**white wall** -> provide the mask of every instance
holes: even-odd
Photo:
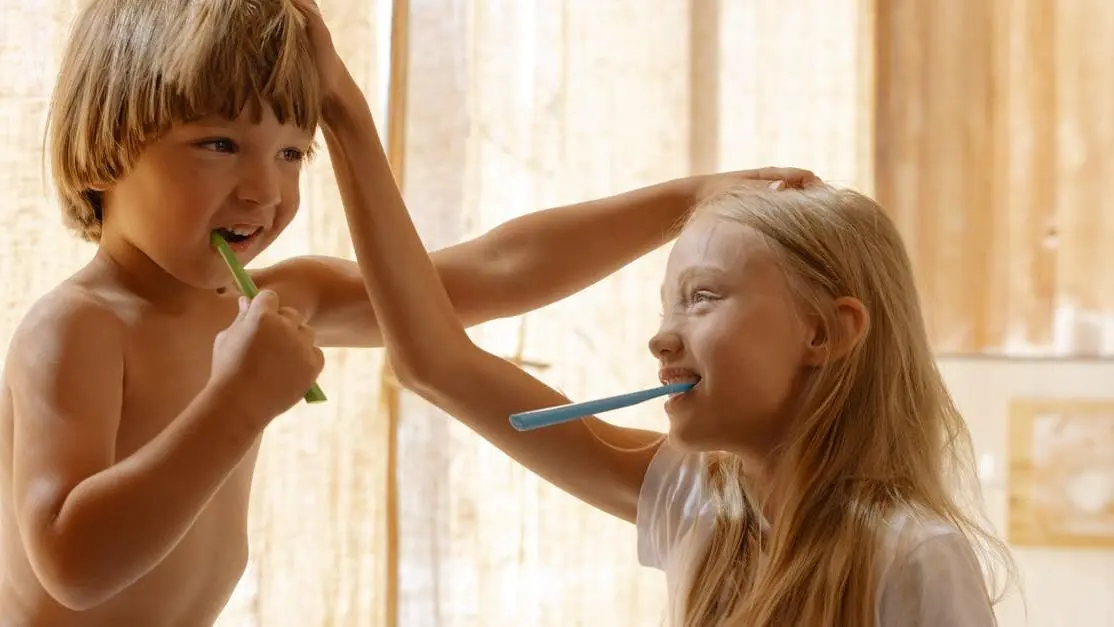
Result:
[[[1006,488],[1008,480],[1007,422],[1009,401],[1018,397],[1042,397],[1088,399],[1114,399],[1114,361],[1010,360],[987,358],[940,358],[939,363],[953,396],[969,423],[978,454],[994,463],[984,489],[991,519],[1002,534],[1006,531]],[[1014,555],[1019,567],[1028,615],[1015,594],[998,611],[1002,627],[1114,627],[1114,550],[1094,550],[1014,547]]]

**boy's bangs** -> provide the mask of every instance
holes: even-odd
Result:
[[[188,121],[211,115],[234,119],[246,110],[258,122],[265,105],[270,106],[280,123],[289,123],[311,131],[317,126],[320,110],[320,91],[317,73],[301,15],[287,2],[226,1],[194,4],[195,9],[177,20],[173,43],[157,61],[152,73],[150,110],[148,120],[156,125],[157,134],[176,122]],[[270,11],[263,11],[259,5],[269,5]]]

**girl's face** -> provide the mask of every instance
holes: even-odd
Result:
[[[672,398],[665,404],[671,423],[670,438],[681,447],[697,450],[723,450],[764,455],[782,440],[794,413],[794,400],[805,370],[814,362],[814,331],[802,316],[776,256],[768,241],[752,227],[713,215],[699,215],[684,230],[671,251],[662,288],[663,315],[660,330],[650,341],[650,350],[660,362],[662,382],[699,381],[690,391]]]

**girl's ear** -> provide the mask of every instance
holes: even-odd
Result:
[[[818,366],[828,361],[843,358],[864,338],[869,327],[869,313],[859,299],[851,297],[841,297],[835,300],[835,317],[836,329],[829,329],[822,316],[815,316],[806,355],[806,362],[811,366]]]

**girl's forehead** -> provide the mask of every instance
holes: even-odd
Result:
[[[722,270],[741,269],[755,259],[769,257],[770,249],[765,239],[757,230],[738,221],[711,215],[697,216],[684,228],[671,250],[667,266],[667,274],[684,271],[688,268],[705,266],[716,267]]]

